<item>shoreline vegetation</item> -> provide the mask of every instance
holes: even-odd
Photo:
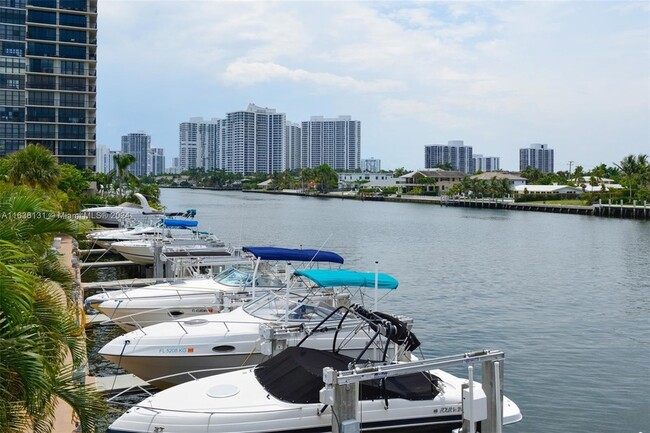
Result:
[[[516,202],[541,202],[572,205],[578,200],[585,205],[626,204],[634,206],[644,202],[650,202],[650,166],[647,155],[629,155],[611,166],[602,164],[589,171],[578,165],[572,172],[543,173],[530,167],[517,174],[501,171],[468,175],[455,171],[448,165],[425,170],[410,171],[402,167],[391,172],[381,171],[394,179],[403,177],[399,183],[379,186],[371,183],[368,176],[364,179],[342,182],[338,173],[326,164],[318,167],[284,171],[271,174],[254,174],[246,175],[227,173],[222,170],[191,169],[179,174],[166,174],[150,178],[146,182],[155,182],[160,188],[181,187],[214,190],[298,191],[304,195],[327,194],[355,194],[366,199],[370,197],[441,197],[440,200],[459,198],[481,199],[489,197],[495,200],[512,199]],[[514,185],[521,185],[526,186],[538,186],[516,190]],[[444,175],[435,175],[435,169],[443,170]],[[563,193],[547,194],[552,189]],[[545,188],[541,186],[556,186],[560,188]],[[358,170],[345,173],[362,173]]]
[[[306,193],[299,191],[275,191],[253,190],[241,190],[247,193],[257,193],[295,195],[308,197],[368,201],[379,201],[399,203],[407,203],[426,204],[444,206],[492,209],[519,210],[584,215],[638,219],[645,219],[650,220],[650,202],[646,201],[629,205],[607,201],[589,205],[580,204],[577,200],[556,200],[528,202],[516,202],[511,199],[489,198],[450,198],[443,196],[407,196],[403,195],[381,196],[346,195],[339,192],[331,192],[326,194],[312,193]]]

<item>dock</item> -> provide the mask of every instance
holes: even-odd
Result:
[[[97,376],[88,378],[89,382],[95,384],[95,388],[100,392],[104,394],[108,394],[112,395],[131,389],[135,392],[146,389],[152,389],[152,386],[147,382],[132,374],[122,374],[120,375],[115,375],[99,377]]]
[[[101,313],[96,313],[98,314],[86,315],[86,319],[85,324],[86,328],[91,328],[99,324],[110,321],[111,319],[107,316]]]
[[[63,400],[58,398],[54,412],[54,422],[52,428],[52,432],[61,433],[74,432],[78,431],[77,427],[76,416],[71,406]],[[76,247],[73,243],[73,237],[65,235],[61,237],[61,243],[58,249],[60,256],[61,263],[68,268],[73,276],[73,280],[77,285],[80,281],[80,274],[77,260],[75,254]],[[83,306],[83,296],[78,296],[78,306],[81,310]],[[72,358],[68,355],[68,362],[72,363]]]
[[[85,282],[81,283],[81,287],[86,291],[95,291],[105,289],[115,290],[125,288],[129,288],[144,287],[155,284],[159,281],[159,279],[153,278],[135,278],[131,279],[123,279],[110,281],[96,282]]]
[[[78,264],[81,269],[93,268],[106,267],[111,267],[134,266],[142,266],[129,260],[121,260],[119,261],[106,261],[98,262],[100,261],[92,262],[85,262]]]
[[[79,256],[86,256],[96,254],[103,254],[107,252],[107,250],[102,248],[94,248],[90,249],[82,249],[78,250]]]
[[[606,204],[602,199],[597,204],[581,206],[577,205],[547,204],[542,201],[528,202],[515,202],[511,199],[495,198],[451,198],[444,196],[423,196],[400,194],[381,196],[348,195],[338,192],[332,192],[325,194],[309,194],[301,192],[291,191],[243,190],[243,192],[273,194],[296,195],[308,197],[324,198],[344,200],[351,200],[435,205],[455,207],[461,207],[546,212],[564,214],[584,215],[628,219],[650,220],[650,202],[634,200],[632,204],[624,205],[622,201],[616,202],[609,199]]]

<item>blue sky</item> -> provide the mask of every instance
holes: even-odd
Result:
[[[380,158],[384,169],[424,167],[424,146],[462,139],[477,154],[500,157],[502,169],[518,170],[518,149],[534,143],[545,143],[555,150],[555,171],[581,165],[587,170],[602,162],[611,165],[629,154],[650,153],[650,3],[646,1],[523,1],[516,2],[348,1],[248,1],[98,0],[98,143],[119,150],[120,136],[141,130],[151,135],[153,146],[164,148],[169,165],[178,152],[178,124],[192,117],[223,118],[226,113],[245,109],[250,102],[285,113],[289,121],[300,122],[318,114],[329,118],[347,114],[362,122],[362,158]]]

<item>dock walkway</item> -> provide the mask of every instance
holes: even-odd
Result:
[[[52,431],[56,433],[67,433],[78,432],[74,412],[71,406],[61,399],[58,399],[55,410],[55,417]],[[68,268],[73,275],[75,282],[80,282],[80,276],[79,268],[73,265],[73,238],[69,236],[62,236],[61,243],[58,251],[60,255],[61,263]],[[78,296],[79,308],[83,307],[83,296]],[[68,362],[72,362],[70,358]]]

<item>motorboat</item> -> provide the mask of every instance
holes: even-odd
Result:
[[[309,291],[292,289],[268,293],[230,312],[216,315],[201,315],[189,319],[166,322],[136,330],[117,337],[105,345],[99,352],[103,357],[144,380],[167,377],[156,382],[156,386],[167,386],[172,383],[181,383],[197,376],[203,376],[256,365],[274,352],[266,344],[260,341],[260,326],[264,324],[266,335],[286,335],[279,347],[295,346],[302,338],[319,328],[318,335],[308,339],[307,346],[322,349],[331,349],[336,336],[345,343],[343,353],[357,354],[369,343],[370,337],[363,327],[363,321],[349,317],[342,321],[343,315],[334,310],[350,305],[351,295],[349,291],[334,289],[353,284],[359,284],[358,272],[344,271],[345,277],[326,286],[321,285],[313,286]],[[395,289],[399,283],[392,276],[380,273],[377,277],[383,289]],[[364,278],[362,284],[375,285],[374,275],[371,279]],[[305,278],[316,270],[307,270],[298,272]],[[179,373],[198,370],[204,371],[185,376]],[[325,272],[339,274],[337,270]]]
[[[219,255],[229,257],[234,254],[234,249],[225,247],[225,243],[216,236],[212,234],[199,234],[195,236],[187,238],[169,237],[160,237],[120,241],[111,243],[110,249],[136,264],[148,265],[154,263],[156,246],[159,245],[161,249],[160,253],[184,252],[191,256],[192,252],[196,255],[207,254],[214,256]]]
[[[132,227],[111,229],[94,231],[88,234],[87,239],[93,244],[109,250],[114,242],[148,239],[163,239],[167,238],[180,239],[191,239],[197,237],[196,227],[198,226],[198,221],[194,220],[164,218],[154,224],[138,224]]]
[[[147,220],[153,217],[158,218],[163,218],[167,216],[177,216],[185,214],[180,212],[167,213],[150,207],[147,199],[141,193],[134,193],[134,195],[139,201],[139,203],[125,202],[115,206],[108,206],[90,207],[82,210],[81,213],[97,224],[106,227],[120,227],[126,222],[140,221]]]
[[[109,426],[107,433],[141,433],[148,432],[183,433],[205,432],[218,433],[258,432],[263,433],[312,432],[330,432],[341,415],[334,412],[335,392],[331,386],[331,379],[326,383],[324,378],[332,372],[367,373],[367,379],[348,392],[351,398],[358,397],[357,404],[348,404],[345,408],[352,408],[341,423],[354,431],[406,431],[451,432],[461,427],[463,419],[468,414],[473,423],[483,415],[463,412],[463,396],[469,397],[472,407],[486,401],[482,386],[474,381],[469,388],[468,381],[438,369],[408,370],[421,364],[419,360],[405,360],[406,355],[418,346],[419,342],[394,331],[397,323],[394,319],[383,322],[373,321],[378,334],[404,349],[400,358],[385,356],[378,360],[369,360],[363,351],[353,358],[336,351],[317,350],[300,344],[288,348],[254,367],[193,380],[164,390],[152,395],[129,409]],[[504,425],[515,423],[522,419],[521,411],[513,401],[503,395],[497,410]],[[460,362],[472,361],[472,357],[459,357]],[[398,374],[388,375],[389,368]]]
[[[248,263],[231,266],[215,276],[170,281],[145,287],[99,293],[86,298],[85,302],[107,316],[116,324],[128,331],[146,326],[177,319],[185,319],[200,315],[227,312],[267,291],[284,288],[296,267],[301,266],[305,267],[323,263],[339,265],[345,261],[340,255],[329,251],[310,249],[296,249],[273,247],[256,247],[250,246],[241,248],[244,253],[249,254]],[[296,289],[301,282],[297,280],[294,283]]]

